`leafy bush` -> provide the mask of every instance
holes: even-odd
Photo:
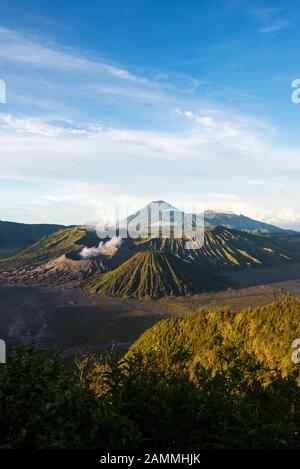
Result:
[[[50,357],[26,348],[16,349],[9,354],[8,363],[0,366],[0,447],[19,448],[89,448],[109,449],[138,447],[144,449],[219,448],[300,448],[299,435],[300,429],[299,368],[291,362],[291,342],[299,336],[300,300],[288,297],[281,302],[265,307],[234,314],[227,310],[211,311],[200,311],[185,318],[162,321],[144,333],[123,358],[115,349],[104,355],[90,355],[76,359],[74,374],[67,367],[56,351]]]
[[[111,448],[134,447],[137,443],[138,435],[135,429],[128,419],[115,413],[104,400],[97,398],[92,390],[85,384],[76,382],[73,376],[66,371],[65,363],[55,351],[51,357],[45,357],[41,354],[26,348],[14,349],[9,355],[8,363],[0,366],[0,446],[11,448]]]
[[[157,353],[159,360],[163,366],[169,366],[174,356],[180,351],[188,350],[190,354],[186,361],[188,367],[200,362],[205,368],[220,369],[220,354],[231,348],[235,349],[241,360],[243,356],[251,355],[258,362],[261,373],[267,382],[274,370],[281,373],[283,377],[289,376],[297,368],[291,359],[292,350],[291,346],[293,341],[300,337],[300,299],[287,295],[282,301],[262,307],[252,309],[248,308],[236,313],[232,312],[226,308],[211,310],[200,310],[183,318],[174,318],[161,321],[150,328],[135,342],[131,348],[130,353],[140,352],[146,354]]]
[[[260,366],[249,357],[240,361],[235,350],[228,350],[220,359],[223,363],[222,370],[205,369],[200,363],[195,366],[192,373],[186,365],[186,357],[180,353],[168,367],[162,366],[158,357],[153,353],[148,355],[137,353],[124,358],[118,358],[115,350],[103,360],[93,357],[85,362],[86,370],[85,378],[97,394],[111,404],[117,413],[128,416],[134,423],[142,436],[141,447],[149,449],[166,448],[254,448],[281,448],[297,446],[297,418],[298,389],[294,379],[285,380],[279,375],[273,375],[272,382],[266,387],[259,373]]]

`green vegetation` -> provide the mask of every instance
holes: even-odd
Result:
[[[197,261],[202,267],[214,271],[225,270],[236,270],[248,267],[266,266],[275,265],[279,263],[294,261],[299,258],[299,251],[294,249],[299,246],[292,240],[298,236],[260,236],[234,230],[219,226],[219,227],[205,227],[204,245],[201,249],[193,250],[189,250],[185,249],[185,239],[153,238],[148,238],[135,241],[135,247],[140,250],[148,250],[170,252],[185,259]]]
[[[237,270],[249,267],[258,267],[274,265],[285,262],[295,261],[288,251],[281,248],[277,242],[273,242],[271,237],[262,237],[236,231],[221,227],[206,228],[205,232],[204,245],[201,249],[193,250],[185,250],[185,239],[152,238],[133,240],[129,239],[124,241],[123,247],[138,252],[116,269],[110,272],[96,276],[87,281],[85,286],[90,292],[117,297],[158,298],[191,294],[225,288],[227,284],[225,280],[217,277],[215,273]]]
[[[293,258],[290,252],[272,241],[272,237],[264,237],[236,231],[221,227],[207,229],[205,233],[204,245],[200,250],[194,251],[191,255],[194,259],[201,263],[202,266],[212,270],[218,269],[227,270],[234,270],[251,267],[275,265],[279,263],[292,261]]]
[[[264,307],[233,314],[228,311],[200,311],[184,319],[163,320],[144,333],[122,360],[113,353],[108,358],[86,357],[78,362],[83,383],[87,382],[100,398],[109,398],[117,412],[128,417],[136,426],[142,436],[139,447],[152,448],[299,448],[299,409],[299,367],[291,361],[291,342],[300,335],[299,317],[300,309],[300,300],[288,296],[281,302]]]
[[[286,378],[295,368],[291,359],[291,345],[294,339],[300,337],[300,300],[287,295],[282,301],[254,309],[246,309],[234,314],[227,309],[205,310],[200,310],[183,318],[172,318],[161,321],[145,332],[135,343],[131,349],[131,353],[136,352],[146,354],[156,352],[163,366],[169,367],[179,350],[188,352],[187,366],[192,370],[199,364],[207,368],[219,369],[222,365],[219,359],[219,353],[229,350],[238,350],[238,356],[242,358],[250,355],[260,365],[263,378],[267,383],[271,378],[274,370]]]
[[[135,255],[116,269],[110,272],[95,276],[86,282],[85,286],[89,291],[110,296],[121,296],[143,298],[147,297],[156,298],[181,295],[216,289],[220,284],[220,280],[213,275],[204,273],[198,265],[184,260],[174,254],[165,252],[142,252]]]
[[[0,365],[0,448],[108,448],[113,447],[124,448],[130,448],[136,445],[137,437],[137,432],[134,426],[127,418],[114,413],[110,405],[102,399],[97,398],[94,393],[87,385],[80,383],[67,371],[65,363],[55,351],[51,357],[46,357],[29,349],[22,348],[11,351],[7,364]]]
[[[0,261],[0,268],[11,266],[15,267],[22,265],[33,264],[37,262],[44,261],[54,258],[67,252],[74,249],[79,250],[81,245],[80,242],[87,234],[85,228],[71,227],[60,230],[48,236],[44,237],[32,245],[18,253],[13,257],[9,259]]]
[[[272,241],[278,246],[285,246],[285,249],[295,258],[300,259],[300,236],[297,232],[291,236],[284,234],[277,235],[272,237]]]
[[[299,319],[300,300],[287,297],[282,301],[263,308],[249,309],[233,315],[229,310],[200,311],[184,319],[163,320],[144,333],[123,358],[115,349],[101,355],[78,356],[72,368],[70,361],[66,362],[55,353],[45,359],[42,354],[26,349],[17,349],[9,354],[8,363],[0,366],[0,447],[16,448],[100,448],[105,450],[120,448],[140,448],[145,450],[219,448],[300,448],[299,366],[291,362],[291,342],[300,335]]]
[[[89,291],[105,295],[119,297],[153,298],[172,297],[225,289],[229,284],[225,279],[217,277],[220,273],[254,267],[264,267],[296,262],[300,257],[299,242],[290,241],[290,238],[298,238],[298,236],[279,235],[265,236],[257,236],[220,227],[206,227],[203,248],[193,250],[186,249],[186,239],[159,238],[133,239],[124,239],[119,251],[114,255],[105,259],[95,259],[90,262],[80,264],[79,251],[85,246],[91,247],[99,244],[99,240],[95,231],[80,227],[70,227],[56,232],[42,239],[8,259],[0,259],[0,272],[8,282],[40,282],[59,283],[63,281],[76,280],[80,281],[88,277],[92,280],[85,285]],[[48,261],[57,259],[58,264],[49,266]],[[91,278],[97,272],[106,274]],[[72,266],[67,262],[72,259]],[[61,259],[62,254],[67,257]]]

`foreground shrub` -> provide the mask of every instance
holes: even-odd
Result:
[[[9,354],[8,363],[0,366],[0,447],[15,448],[86,448],[111,449],[136,447],[149,450],[165,449],[226,448],[299,448],[300,412],[299,388],[297,384],[298,369],[291,370],[284,377],[281,369],[265,366],[262,361],[237,345],[219,346],[214,351],[214,366],[209,367],[199,352],[195,354],[179,337],[170,352],[162,357],[164,343],[149,352],[132,349],[125,357],[121,357],[116,349],[102,355],[90,355],[76,359],[75,374],[72,367],[66,368],[66,362],[55,352],[50,356],[25,348],[16,349]]]
[[[106,358],[93,357],[85,358],[84,363],[85,373],[79,364],[82,379],[87,381],[98,396],[111,405],[117,413],[125,415],[133,421],[142,436],[141,447],[154,449],[161,448],[276,448],[297,447],[297,413],[299,392],[295,378],[283,379],[280,373],[273,372],[271,380],[267,386],[261,376],[261,365],[253,361],[251,357],[240,359],[236,350],[229,349],[218,359],[222,364],[218,370],[206,369],[199,363],[191,370],[187,365],[187,353],[180,350],[168,365],[162,365],[159,359],[154,353],[148,354],[135,353],[121,359],[114,349]]]
[[[0,365],[0,446],[10,448],[111,448],[134,447],[137,443],[137,433],[134,427],[127,418],[116,414],[104,400],[96,397],[94,392],[86,385],[75,381],[74,377],[66,371],[65,362],[54,352],[51,357],[46,357],[41,354],[26,348],[14,349],[9,355],[7,364]]]

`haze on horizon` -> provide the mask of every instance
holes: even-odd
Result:
[[[0,6],[0,79],[6,80],[7,102],[0,105],[0,219],[33,223],[42,222],[69,224],[82,224],[112,212],[119,197],[126,197],[132,210],[141,208],[152,200],[163,199],[177,207],[196,204],[204,210],[231,211],[286,228],[300,229],[300,205],[297,197],[300,171],[300,138],[298,128],[300,107],[291,102],[291,82],[300,76],[300,67],[297,62],[300,33],[298,24],[300,14],[297,2],[220,0],[201,3],[191,0],[187,4],[177,0],[171,3],[154,0],[103,0],[99,2],[50,2],[4,0]]]

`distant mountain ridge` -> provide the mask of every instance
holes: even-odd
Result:
[[[260,235],[277,234],[297,234],[296,231],[284,229],[277,226],[253,219],[244,215],[239,215],[232,213],[220,212],[208,210],[203,213],[196,215],[192,223],[190,213],[185,213],[189,224],[199,223],[208,226],[223,226],[232,229]],[[0,221],[0,250],[9,248],[22,249],[29,246],[42,238],[67,227],[59,224],[30,224],[7,221]],[[162,200],[156,200],[148,204],[133,214],[130,215],[120,223],[121,231],[120,235],[122,236],[122,229],[127,230],[128,223],[134,225],[139,223],[144,227],[149,225],[157,227],[159,223],[159,213],[161,211],[164,225],[168,224],[167,220],[171,219],[171,225],[174,227],[181,225],[184,212],[168,203]],[[154,219],[149,221],[148,214],[151,207],[154,209]]]
[[[42,229],[53,231],[11,257],[0,259],[0,272],[2,280],[9,283],[38,283],[42,281],[48,284],[58,284],[69,281],[80,282],[88,278],[90,291],[110,296],[132,296],[136,298],[156,298],[190,294],[214,289],[219,283],[218,275],[230,271],[279,265],[283,263],[291,263],[298,262],[300,258],[300,234],[293,234],[267,224],[239,215],[211,212],[205,212],[204,242],[202,247],[189,249],[193,237],[183,235],[179,238],[152,233],[152,225],[157,231],[157,222],[182,223],[183,212],[161,200],[151,203],[125,220],[125,234],[114,251],[106,254],[97,250],[100,242],[98,231],[82,226],[65,227],[61,229],[59,225],[42,225]],[[151,235],[143,236],[136,238],[127,235],[126,223],[138,224],[142,222],[146,227],[149,220],[151,225]],[[84,248],[91,248],[96,254],[86,259],[82,254]],[[42,232],[33,230],[41,225],[28,225],[29,233],[36,236]],[[20,229],[19,224],[9,223],[9,229]],[[149,209],[154,207],[155,217],[149,216]],[[188,223],[197,222],[197,217],[188,218]],[[227,228],[234,224],[240,229]],[[200,221],[203,227],[203,216],[199,215]],[[221,282],[225,288],[227,283],[221,278]],[[165,211],[165,217],[161,216],[160,211]],[[171,212],[176,213],[169,217]]]
[[[13,248],[17,248],[21,249],[34,243],[43,237],[51,234],[65,227],[64,225],[52,224],[29,224],[6,221],[0,221],[0,249]]]
[[[257,236],[251,233],[234,230],[221,226],[205,226],[204,245],[199,249],[185,249],[185,241],[182,239],[152,238],[137,240],[134,244],[141,250],[168,251],[185,259],[195,261],[205,268],[216,272],[220,269],[224,270],[235,270],[250,267],[266,266],[286,262],[292,262],[294,258],[293,255],[294,247],[289,244],[286,248],[284,243],[273,240],[273,236]]]
[[[284,229],[268,223],[253,219],[247,216],[240,214],[221,212],[210,210],[208,210],[200,214],[194,214],[195,220],[191,222],[191,218],[192,214],[184,212],[165,201],[161,200],[151,202],[133,214],[129,215],[120,226],[126,226],[131,224],[138,223],[145,227],[149,225],[152,226],[156,226],[159,222],[159,212],[161,212],[161,219],[163,220],[163,224],[166,225],[166,220],[171,219],[170,224],[173,226],[178,226],[182,223],[182,219],[185,214],[190,223],[204,224],[206,226],[224,226],[236,230],[256,234],[292,234],[297,233],[296,231]],[[149,220],[149,212],[151,208],[154,213],[154,220]]]
[[[99,245],[99,239],[96,233],[83,227],[71,227],[60,230],[45,237],[9,258],[0,260],[1,277],[8,279],[10,283],[29,281],[39,282],[48,280],[52,283],[59,283],[68,279],[78,280],[89,277],[94,274],[112,271],[122,267],[123,263],[132,258],[137,254],[156,253],[156,260],[158,279],[161,275],[161,265],[165,265],[163,257],[159,258],[158,252],[165,256],[176,257],[176,265],[179,271],[180,264],[187,277],[191,276],[191,269],[186,273],[187,263],[194,263],[200,270],[217,275],[218,273],[247,268],[273,266],[285,263],[297,262],[300,257],[300,236],[280,235],[257,236],[253,234],[230,229],[222,226],[214,227],[205,227],[204,244],[201,249],[186,249],[186,241],[183,237],[179,239],[169,238],[124,238],[115,252],[108,255],[98,254],[92,258],[82,258],[81,251],[84,247],[94,247]],[[127,272],[124,276],[122,270],[120,278],[128,280]],[[115,282],[115,277],[107,275],[106,279]],[[196,267],[192,272],[196,274]],[[108,288],[110,294],[114,293]],[[205,278],[201,273],[200,278]],[[152,270],[149,277],[152,278]]]
[[[292,234],[297,232],[292,230],[288,230],[278,227],[274,225],[259,221],[243,215],[241,214],[239,215],[232,213],[210,211],[206,211],[204,214],[205,224],[209,226],[225,226],[225,227],[241,231],[246,231],[255,234],[266,234],[285,233]]]

